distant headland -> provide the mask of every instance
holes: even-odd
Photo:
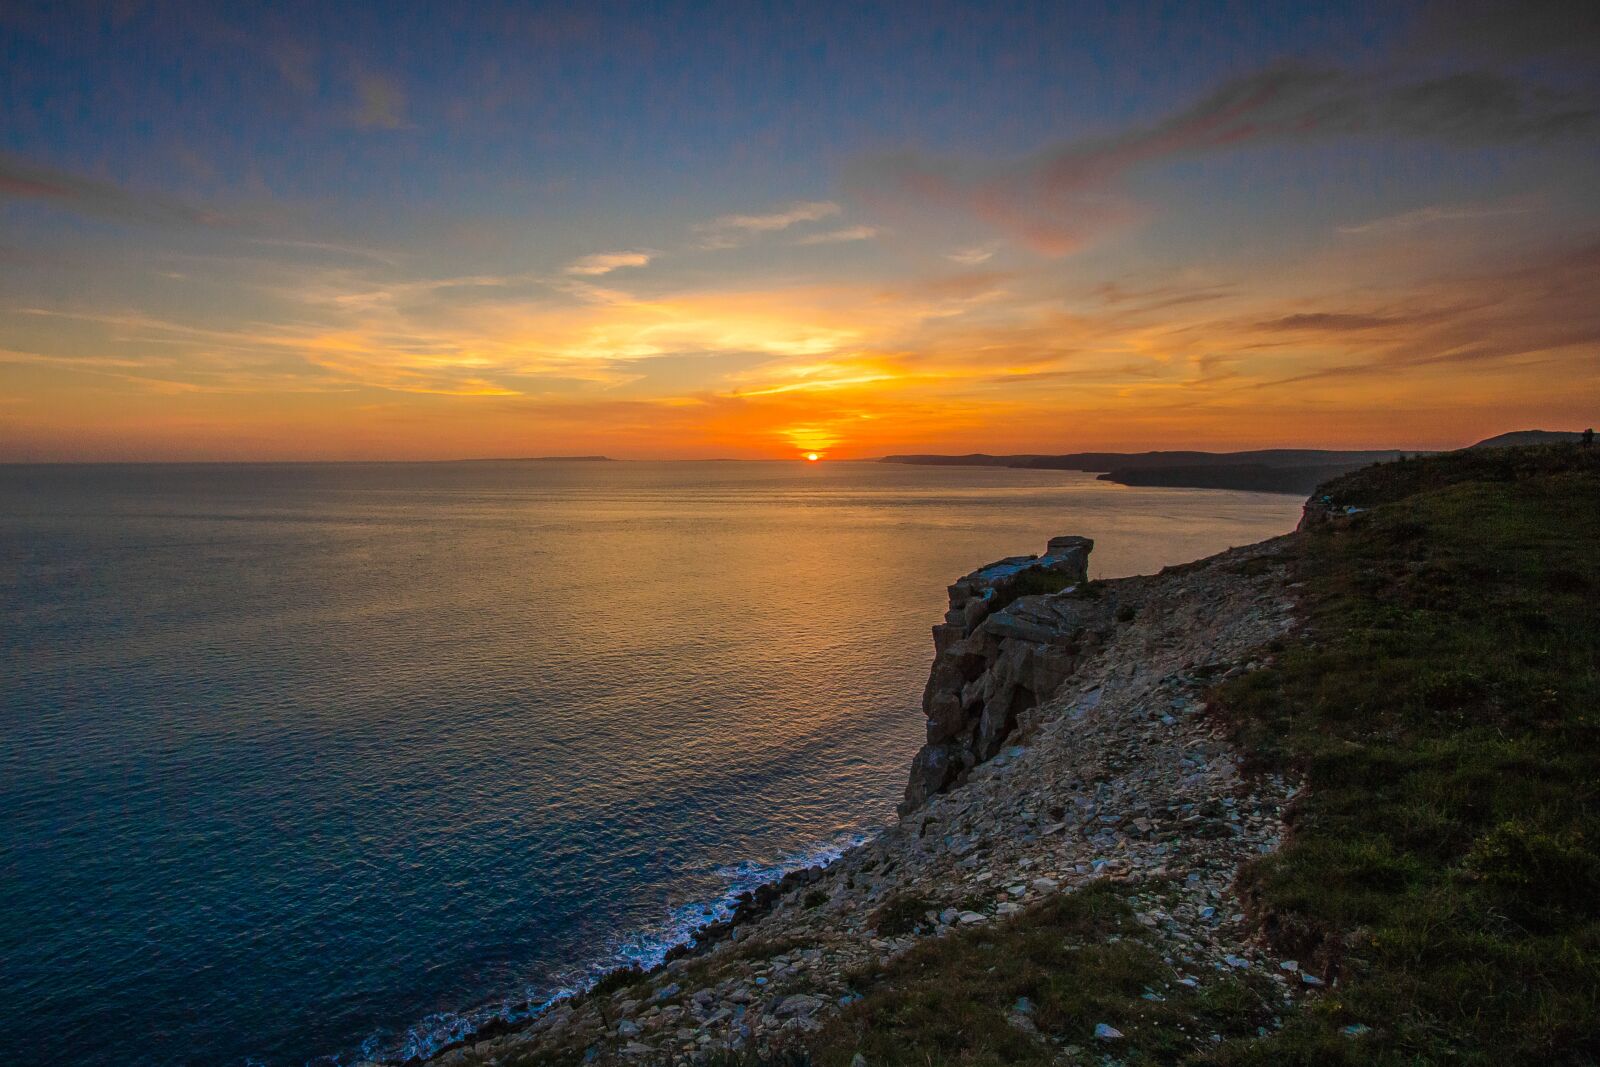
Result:
[[[978,453],[963,455],[912,454],[884,456],[882,462],[916,465],[979,466],[1095,472],[1103,480],[1123,485],[1245,490],[1305,495],[1323,482],[1374,463],[1435,454],[1419,450],[1375,450],[1267,449],[1235,452],[1176,451],[1118,452],[1085,452],[1056,455],[1031,454],[993,455]],[[1581,437],[1580,432],[1528,430],[1497,435],[1469,447],[1486,448],[1575,441]]]
[[[611,457],[600,455],[550,455],[548,456],[511,457],[497,457],[481,460],[463,460],[457,462],[619,462]]]

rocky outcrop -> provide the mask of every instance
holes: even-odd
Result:
[[[1101,582],[1057,595],[1005,599],[1038,578],[1011,584],[955,644],[984,632],[996,639],[1056,649],[1031,626],[1084,627],[1076,670],[1054,695],[1021,714],[997,754],[973,767],[959,786],[939,793],[832,863],[760,889],[730,923],[698,932],[694,945],[649,974],[622,973],[587,995],[560,1003],[514,1032],[479,1036],[431,1061],[432,1067],[497,1067],[520,1062],[592,1062],[598,1066],[705,1063],[734,1050],[756,1058],[798,1048],[866,993],[864,978],[943,938],[1004,923],[1023,909],[1107,880],[1127,887],[1137,922],[1153,937],[1171,970],[1152,984],[1144,999],[1157,1002],[1182,990],[1238,989],[1229,975],[1254,974],[1264,1023],[1277,1026],[1294,1001],[1337,983],[1336,973],[1271,956],[1237,891],[1240,866],[1278,847],[1297,784],[1275,775],[1249,775],[1225,728],[1204,713],[1207,694],[1218,681],[1249,672],[1294,622],[1293,586],[1277,540],[1155,574]],[[1080,1063],[1100,1020],[1082,1019],[1039,1037],[1040,1059]],[[1026,685],[1021,666],[996,673]],[[1221,1039],[1194,1034],[1196,1049]],[[981,581],[965,593],[981,597]]]
[[[968,574],[949,587],[950,605],[943,624],[934,627],[935,658],[922,701],[927,720],[927,740],[914,759],[900,813],[913,811],[933,795],[955,787],[975,766],[999,754],[1022,714],[1053,696],[1101,641],[1114,604],[1107,604],[1087,584],[1087,563],[1094,541],[1077,535],[1051,538],[1044,556],[1009,557]],[[1062,588],[1054,594],[1016,595],[1041,586]]]
[[[1297,532],[1303,532],[1359,514],[1365,509],[1350,505],[1339,505],[1334,503],[1332,497],[1326,494],[1313,494],[1302,507],[1302,516],[1296,528]]]

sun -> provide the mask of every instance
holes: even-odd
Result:
[[[815,463],[821,459],[821,455],[816,452],[807,452],[804,457],[807,462]]]

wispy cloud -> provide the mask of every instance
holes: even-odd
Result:
[[[596,253],[582,257],[564,268],[566,274],[582,276],[597,276],[607,274],[618,269],[647,266],[657,253],[646,250],[632,250],[606,253]]]
[[[1550,57],[1589,58],[1600,52],[1600,7],[1587,0],[1521,0],[1513,5],[1496,0],[1430,0],[1422,6],[1416,30],[1417,44],[1424,48],[1462,51],[1491,59],[1524,60],[1531,56]]]
[[[316,94],[318,84],[315,69],[315,53],[311,48],[298,41],[283,38],[268,43],[265,48],[266,54],[284,82],[305,98]]]
[[[350,117],[356,126],[367,129],[393,130],[409,128],[413,125],[407,117],[407,103],[404,91],[395,79],[371,73],[362,73],[355,77],[356,102]]]
[[[54,367],[81,367],[93,369],[115,368],[146,369],[156,362],[147,357],[138,359],[103,356],[73,356],[0,348],[0,363],[15,364],[36,364]]]
[[[1352,235],[1404,231],[1437,224],[1527,213],[1533,209],[1526,205],[1433,205],[1360,223],[1339,227],[1339,232]]]
[[[880,228],[866,225],[858,225],[804,236],[795,241],[800,245],[821,245],[871,240],[881,236],[883,232]]]
[[[838,214],[841,206],[832,202],[800,202],[775,212],[756,215],[733,214],[722,216],[706,225],[711,229],[735,229],[758,232],[782,230],[799,223],[819,220]]]
[[[1526,84],[1490,71],[1470,71],[1423,79],[1399,80],[1301,64],[1281,64],[1224,83],[1199,100],[1154,123],[1104,137],[1061,143],[1015,165],[976,169],[905,155],[880,161],[869,175],[880,198],[916,197],[939,208],[964,212],[1051,256],[1069,253],[1143,214],[1124,189],[1124,179],[1136,169],[1170,160],[1259,144],[1369,135],[1432,139],[1465,144],[1548,140],[1593,130],[1600,122],[1600,103],[1588,95]]]
[[[956,263],[969,266],[975,266],[986,262],[992,258],[1001,247],[1001,243],[992,241],[955,250],[945,254],[945,258]]]
[[[252,244],[295,251],[303,251],[375,262],[391,266],[399,265],[403,257],[395,253],[352,244],[325,241],[282,238],[254,238]]]
[[[1312,313],[1259,323],[1259,328],[1271,331],[1285,328],[1305,332],[1309,341],[1323,340],[1331,350],[1362,359],[1342,361],[1264,385],[1285,385],[1328,377],[1368,377],[1391,382],[1399,371],[1470,364],[1483,365],[1537,357],[1564,359],[1569,375],[1565,382],[1580,395],[1595,384],[1592,351],[1600,341],[1600,307],[1593,299],[1591,279],[1600,268],[1600,244],[1587,243],[1470,276],[1439,280],[1400,294],[1389,306],[1370,312]],[[1390,325],[1404,329],[1375,330]]]
[[[735,247],[755,235],[785,230],[798,224],[817,221],[839,214],[841,207],[832,201],[797,202],[775,211],[762,214],[727,214],[694,227],[702,235],[699,245],[702,249],[711,250]]]
[[[1367,313],[1327,312],[1293,314],[1258,323],[1258,328],[1268,331],[1287,331],[1292,332],[1315,331],[1333,333],[1370,330],[1406,325],[1417,321],[1418,316]]]
[[[175,199],[155,194],[135,193],[113,184],[27,163],[10,157],[0,156],[0,197],[41,200],[78,213],[125,222],[159,226],[220,226],[230,221],[222,214],[190,205]]]

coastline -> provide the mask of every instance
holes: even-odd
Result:
[[[910,806],[897,823],[825,863],[791,870],[727,900],[726,915],[689,931],[648,966],[615,968],[517,1020],[493,1021],[468,1036],[410,1061],[453,1065],[488,1064],[509,1053],[563,1056],[579,1048],[595,1062],[635,1062],[644,1055],[684,1056],[719,1049],[770,1049],[805,1037],[857,997],[845,975],[857,968],[893,964],[927,941],[1003,920],[1042,899],[1107,884],[1138,885],[1185,870],[1186,885],[1210,904],[1176,903],[1163,911],[1217,960],[1264,964],[1231,889],[1239,865],[1277,846],[1294,786],[1274,777],[1244,785],[1240,757],[1204,717],[1203,693],[1293,624],[1280,552],[1286,538],[1277,538],[1148,575],[1075,585],[1062,591],[1021,597],[994,613],[1001,627],[1045,604],[1088,606],[1097,622],[1082,662],[1059,680],[1059,689],[1015,716],[998,748]],[[1089,793],[1080,779],[1072,807],[1043,803],[1036,787],[1044,766],[1097,754],[1135,792],[1104,796],[1106,774]],[[1230,835],[1225,857],[1193,828],[1220,820]],[[893,933],[883,915],[909,902],[930,904]],[[1158,815],[1147,796],[1156,777],[1177,802]],[[1068,619],[1057,633],[1031,634],[1047,645],[1085,637]],[[1164,710],[1151,718],[1143,704],[1159,692]],[[1207,754],[1201,762],[1184,762],[1196,749]],[[985,822],[962,821],[982,809]],[[1170,766],[1190,769],[1173,779]]]
[[[673,909],[659,926],[627,931],[607,940],[593,959],[572,968],[553,982],[548,993],[503,997],[500,1002],[434,1016],[408,1028],[400,1039],[374,1036],[362,1044],[356,1067],[389,1067],[437,1062],[444,1054],[501,1035],[519,1033],[536,1024],[543,1014],[622,976],[655,974],[664,966],[707,945],[708,939],[758,915],[787,888],[831,865],[852,849],[869,842],[877,832],[845,832],[767,863],[749,860],[721,869],[730,886],[714,899],[689,901]]]
[[[466,1045],[438,1058],[452,1067],[737,1064],[753,1067],[917,1067],[950,1061],[994,1064],[1495,1062],[1581,1062],[1597,1046],[1594,876],[1600,864],[1589,838],[1600,757],[1593,715],[1599,635],[1590,592],[1599,587],[1600,460],[1588,446],[1560,444],[1460,452],[1369,467],[1318,488],[1293,533],[1149,575],[1037,592],[1047,573],[1009,589],[982,585],[1018,572],[1014,558],[980,569],[954,584],[925,700],[930,728],[896,825],[822,869],[791,878],[652,973],[620,975],[517,1032]]]

